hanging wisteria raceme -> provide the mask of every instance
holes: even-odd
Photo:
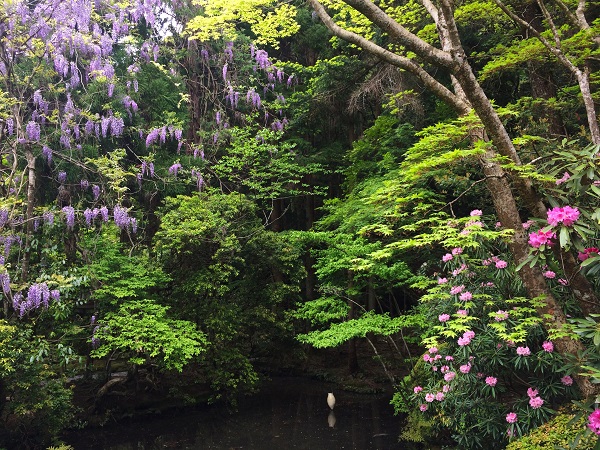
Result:
[[[60,299],[60,293],[57,289],[50,290],[47,284],[45,282],[41,283],[35,283],[30,286],[25,296],[20,292],[13,295],[13,307],[18,313],[21,318],[29,312],[41,308],[41,307],[48,308],[50,300],[59,301]],[[10,286],[8,290],[10,291]]]
[[[119,205],[115,205],[113,212],[113,215],[115,224],[122,230],[126,230],[131,227],[133,233],[137,233],[137,220],[134,218],[129,216],[127,209]]]

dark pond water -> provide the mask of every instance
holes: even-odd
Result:
[[[393,415],[393,408],[389,405],[390,395],[362,395],[334,390],[329,384],[298,378],[278,378],[265,385],[259,394],[241,401],[237,413],[229,414],[223,408],[215,407],[174,413],[71,434],[64,439],[77,450],[220,449],[244,449],[272,450],[300,449],[328,450],[339,449],[399,449],[407,448],[397,442],[401,420]],[[337,405],[332,413],[327,406],[327,393],[333,390]]]

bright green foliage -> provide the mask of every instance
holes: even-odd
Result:
[[[514,440],[506,446],[506,450],[544,450],[548,449],[575,450],[591,450],[596,448],[598,437],[586,428],[586,416],[581,414],[576,414],[568,407],[561,409],[557,415],[546,423],[524,436]]]
[[[261,129],[257,134],[251,127],[232,129],[229,135],[229,144],[223,154],[218,156],[215,164],[210,166],[210,170],[219,181],[227,185],[230,189],[247,195],[262,205],[275,199],[304,195],[316,195],[311,192],[311,187],[303,181],[303,177],[309,174],[317,175],[323,172],[322,167],[317,163],[306,162],[295,150],[293,144],[281,140],[282,134]]]
[[[103,155],[96,158],[88,158],[85,162],[96,168],[99,174],[105,180],[105,182],[120,203],[122,197],[128,190],[126,184],[129,177],[134,177],[136,173],[131,170],[127,170],[123,168],[123,163],[126,153],[124,149],[117,149],[106,155]]]
[[[287,3],[276,5],[275,0],[196,0],[195,4],[201,8],[201,12],[188,23],[188,31],[193,38],[202,41],[224,37],[233,41],[236,35],[236,26],[241,23],[249,24],[258,44],[277,47],[281,38],[292,36],[298,31],[299,27],[295,20],[297,10],[295,6]]]
[[[92,232],[86,236],[85,243],[94,260],[82,270],[92,290],[92,298],[101,310],[111,310],[122,301],[127,300],[152,298],[151,294],[170,280],[159,267],[144,254],[128,254],[124,252],[123,244],[119,242],[115,226],[105,225],[100,232]]]
[[[376,314],[369,311],[359,318],[333,324],[327,329],[323,331],[315,331],[302,335],[297,336],[299,341],[311,345],[316,348],[326,348],[339,346],[351,339],[358,338],[365,338],[369,333],[375,335],[389,336],[398,333],[401,329],[410,327],[414,324],[410,315],[392,318],[386,314]]]
[[[409,124],[399,124],[398,118],[387,115],[381,115],[376,120],[372,127],[365,131],[363,138],[353,143],[353,149],[347,154],[351,165],[346,171],[346,182],[349,191],[366,178],[384,174],[395,168],[402,158],[404,150],[410,147],[414,139],[414,128]]]
[[[167,369],[182,371],[183,367],[195,357],[205,350],[206,343],[206,336],[201,332],[197,330],[194,324],[188,321],[171,319],[167,315],[168,307],[160,305],[150,300],[132,300],[121,305],[116,313],[109,313],[102,319],[98,321],[98,328],[93,336],[100,341],[100,346],[91,352],[91,357],[102,358],[114,352],[124,352],[129,355],[129,362],[136,365],[144,364],[151,361],[157,363]]]

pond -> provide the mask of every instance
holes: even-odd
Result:
[[[65,441],[77,450],[101,450],[198,449],[256,449],[260,450],[313,449],[396,449],[407,448],[397,442],[400,431],[400,419],[393,415],[393,407],[389,404],[390,395],[364,395],[334,390],[330,384],[296,377],[290,378],[276,378],[264,385],[259,394],[241,400],[237,413],[229,414],[222,405],[184,411],[179,411],[94,429],[84,430],[67,435]],[[336,405],[332,412],[327,405],[327,393],[332,391],[336,396]]]

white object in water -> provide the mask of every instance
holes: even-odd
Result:
[[[333,394],[333,393],[329,392],[327,396],[327,403],[330,409],[333,410],[336,402],[336,400]]]

